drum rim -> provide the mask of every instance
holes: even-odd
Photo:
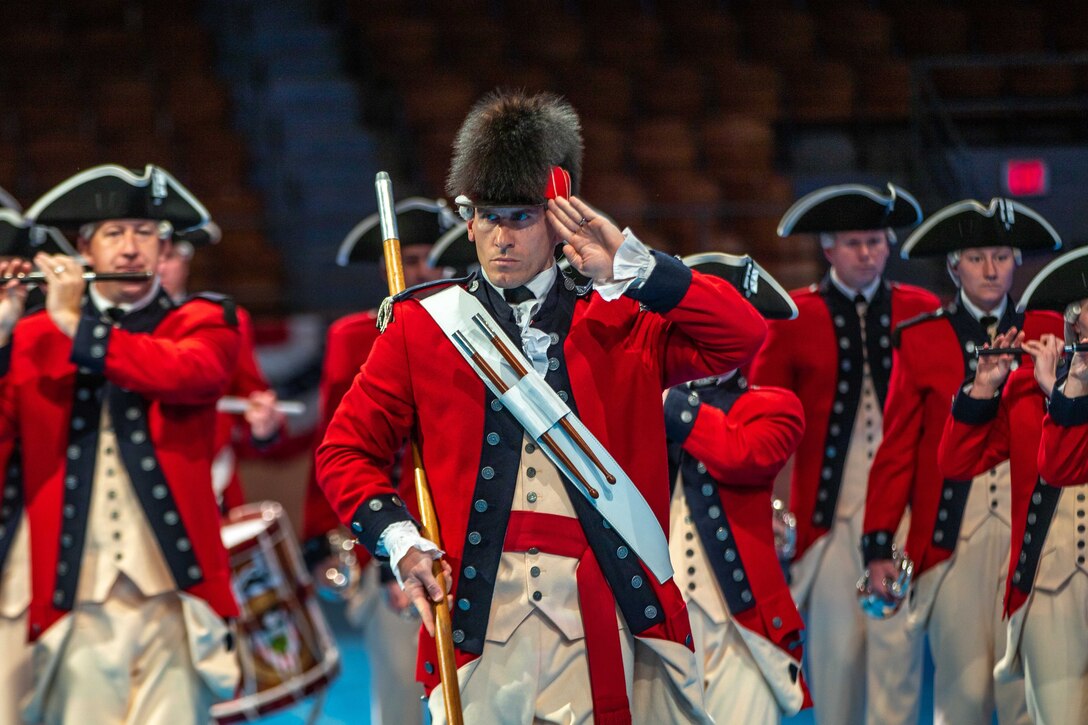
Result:
[[[253,720],[294,705],[328,687],[341,672],[341,662],[339,649],[334,645],[328,651],[328,657],[292,681],[285,682],[263,691],[240,697],[213,705],[211,715],[219,725]]]

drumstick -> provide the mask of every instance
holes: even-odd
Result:
[[[483,332],[520,377],[528,376],[528,371],[517,357],[487,323],[480,314],[473,316],[473,320]],[[559,423],[563,429],[579,448],[585,454],[604,476],[607,482],[614,485],[617,478],[607,470],[592,450],[566,417],[559,418]]]
[[[454,337],[455,342],[470,355],[472,360],[484,373],[501,394],[508,391],[509,387],[476,350],[461,332],[455,332]],[[581,474],[573,465],[568,456],[558,446],[549,433],[544,433],[539,439],[553,451],[563,464],[584,487],[590,496],[595,499],[599,497],[599,493]]]
[[[246,412],[250,404],[249,398],[237,396],[225,396],[217,400],[216,411],[231,414],[242,414]],[[274,404],[275,410],[286,415],[302,415],[306,409],[305,403],[299,401],[281,400]]]

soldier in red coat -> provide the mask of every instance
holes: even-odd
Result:
[[[318,479],[340,517],[372,552],[386,556],[424,617],[418,673],[429,693],[438,681],[428,601],[445,596],[431,575],[435,547],[421,537],[389,478],[388,465],[409,432],[418,442],[432,488],[452,583],[452,627],[462,700],[467,722],[586,721],[608,723],[706,721],[683,600],[671,577],[666,539],[669,499],[661,399],[664,388],[745,365],[763,341],[766,323],[727,283],[692,272],[679,261],[648,249],[569,193],[579,184],[582,141],[578,116],[566,102],[549,94],[492,93],[475,105],[458,134],[448,190],[461,208],[481,265],[480,275],[451,284],[420,303],[409,291],[391,305],[392,318],[336,413],[318,453]],[[582,289],[558,275],[553,252],[559,243],[571,264],[594,284]],[[524,376],[498,358],[496,340],[524,367]],[[432,692],[430,710],[441,720],[443,698]],[[480,378],[485,365],[499,382]]]
[[[881,435],[881,415],[892,370],[891,332],[895,325],[939,304],[936,297],[920,288],[889,282],[882,276],[889,253],[892,227],[914,226],[922,219],[918,203],[905,191],[890,184],[887,193],[859,184],[820,189],[799,200],[783,217],[778,233],[819,233],[824,253],[831,266],[828,275],[818,284],[790,293],[800,312],[796,319],[772,322],[768,341],[752,369],[752,382],[794,391],[804,407],[806,427],[794,460],[789,504],[797,519],[797,550],[791,565],[791,591],[807,623],[806,672],[818,721],[830,723],[914,723],[917,719],[922,652],[920,639],[910,633],[902,616],[881,622],[865,617],[856,602],[855,584],[863,569],[857,546],[869,467]]]
[[[286,417],[276,409],[277,397],[260,368],[256,355],[253,323],[250,314],[242,306],[235,306],[241,338],[241,350],[227,395],[247,399],[244,414],[220,412],[217,417],[212,483],[225,511],[245,503],[245,496],[238,470],[236,446],[266,452],[272,448],[283,429]],[[164,251],[159,264],[159,277],[164,290],[179,305],[189,298],[188,281],[192,257],[196,247],[219,243],[222,233],[213,221],[204,227],[185,233],[175,232],[172,245]],[[204,297],[214,298],[207,292]]]
[[[940,210],[908,238],[903,247],[903,257],[946,256],[949,271],[960,290],[953,303],[909,321],[898,328],[897,362],[892,378],[885,415],[885,435],[872,468],[861,543],[873,591],[889,598],[888,584],[895,578],[890,535],[900,527],[906,507],[910,505],[910,525],[905,552],[916,564],[909,608],[913,626],[926,630],[936,669],[934,694],[936,717],[946,722],[989,723],[995,706],[1003,723],[1027,722],[1022,683],[994,682],[993,669],[1006,649],[1001,600],[1009,552],[1012,492],[1007,463],[991,467],[973,481],[945,479],[938,468],[937,447],[949,413],[949,402],[977,364],[974,351],[1014,327],[1033,339],[1055,330],[1052,316],[1016,312],[1009,293],[1022,252],[1049,251],[1060,246],[1060,239],[1046,221],[1022,204],[996,198],[987,206],[968,199]]]
[[[30,598],[29,532],[26,524],[20,454],[17,446],[10,442],[0,446],[0,461],[4,462],[3,486],[0,490],[0,652],[4,653],[0,660],[0,725],[18,725],[23,722],[21,708],[32,687],[31,649],[26,642],[27,614]],[[0,256],[29,258],[41,249],[42,243],[51,242],[47,250],[72,252],[66,241],[55,232],[37,237],[37,233],[47,230],[33,230],[23,217],[19,204],[0,188]],[[26,290],[18,285],[12,285],[11,293],[21,297]],[[56,240],[65,246],[62,250]]]
[[[423,692],[414,678],[415,658],[413,650],[402,643],[419,629],[415,613],[387,565],[372,558],[362,545],[353,549],[361,574],[342,564],[343,550],[331,551],[328,542],[340,539],[339,532],[328,538],[327,533],[341,528],[312,471],[306,498],[304,529],[310,559],[322,558],[315,568],[319,582],[324,580],[329,569],[349,577],[360,577],[353,584],[343,583],[349,621],[361,629],[370,665],[371,722],[409,725],[422,721],[419,699]],[[466,225],[444,201],[412,197],[395,204],[405,282],[408,288],[443,278],[446,270],[429,264],[429,255],[437,240],[457,241],[467,247]],[[335,321],[328,330],[320,387],[318,441],[323,437],[332,415],[362,367],[379,334],[375,309],[346,316]],[[346,237],[337,256],[338,264],[383,263],[381,231],[377,213],[361,221]],[[397,481],[399,493],[411,511],[416,512],[411,451],[402,447],[391,469],[391,479]]]
[[[671,509],[670,549],[677,582],[687,602],[701,680],[705,687],[707,710],[716,723],[775,723],[811,704],[801,673],[803,624],[778,561],[772,526],[772,495],[775,476],[795,450],[805,428],[801,403],[793,393],[779,388],[750,386],[739,370],[671,388],[664,403],[671,478],[675,483]],[[708,252],[683,259],[691,268],[729,280],[767,319],[792,319],[798,312],[788,294],[750,258]]]
[[[1087,471],[1079,477],[1063,475],[1048,464],[1040,477],[1040,440],[1048,401],[1052,430],[1075,420],[1067,393],[1076,396],[1084,393],[1079,387],[1088,376],[1083,354],[1066,367],[1061,352],[1063,339],[1047,333],[1039,340],[1028,340],[1011,330],[995,340],[994,347],[1021,346],[1032,357],[1016,370],[1017,357],[1006,355],[980,358],[974,379],[958,393],[940,445],[941,472],[949,478],[964,479],[998,460],[1010,460],[1013,487],[1011,551],[1005,591],[1005,613],[1008,618],[1006,652],[995,673],[1001,679],[1023,678],[1029,715],[1035,723],[1079,723],[1088,721],[1088,637],[1084,626],[1088,600],[1088,569],[1085,565]],[[1088,294],[1088,249],[1079,249],[1055,260],[1037,274],[1021,299],[1020,310],[1043,310],[1065,314],[1066,341],[1073,343],[1088,337],[1088,315],[1083,310]],[[1065,460],[1085,460],[1084,447],[1065,448]]]
[[[154,272],[174,228],[192,228],[208,222],[207,212],[186,189],[159,167],[149,166],[141,175],[116,165],[87,169],[47,193],[26,214],[38,224],[79,226],[78,247],[95,273],[147,274],[137,280],[86,283],[76,258],[40,253],[34,259],[48,286],[45,309],[12,324],[20,305],[18,296],[9,294],[0,305],[0,336],[6,365],[0,388],[0,441],[21,440],[33,565],[29,633],[35,644],[35,693],[26,718],[54,723],[82,721],[92,712],[99,722],[206,723],[211,702],[232,695],[239,675],[224,618],[237,615],[210,477],[215,403],[228,384],[239,346],[237,326],[228,306],[196,299],[178,307],[161,288]]]

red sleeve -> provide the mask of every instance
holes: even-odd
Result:
[[[1067,486],[1080,485],[1088,482],[1088,424],[1068,426],[1059,424],[1049,414],[1044,418],[1038,461],[1040,475],[1048,484],[1056,486]]]
[[[1009,412],[1008,397],[1003,397],[997,407],[996,415],[988,414],[973,416],[964,412],[972,402],[981,403],[977,408],[983,407],[991,401],[976,401],[962,391],[957,394],[952,413],[947,418],[938,450],[938,463],[943,477],[954,480],[968,480],[988,469],[993,467],[1009,458]]]
[[[753,383],[766,386],[773,386],[790,390],[797,390],[793,362],[798,351],[789,344],[792,321],[773,321],[768,324],[768,333],[766,342],[753,362],[750,378]]]
[[[240,345],[237,363],[229,390],[229,394],[247,397],[250,393],[268,390],[270,386],[260,368],[256,358],[254,329],[252,319],[246,311],[239,307],[237,311],[239,324]]]
[[[924,400],[922,392],[915,383],[916,378],[911,369],[909,356],[896,351],[884,412],[882,438],[869,473],[863,531],[896,531],[907,507],[915,478],[920,443],[923,436],[924,412]]]
[[[664,388],[699,378],[721,374],[737,369],[751,361],[765,339],[766,323],[760,314],[728,283],[721,279],[694,272],[686,292],[676,306],[662,315],[668,323],[663,346],[656,352],[660,357]],[[654,345],[647,345],[650,354],[655,354]]]
[[[700,406],[691,431],[683,445],[684,450],[706,465],[708,473],[715,479],[733,485],[765,486],[785,464],[799,443],[804,431],[804,416],[800,401],[787,390],[760,388],[745,394],[728,414],[710,405],[704,404]]]
[[[73,342],[72,360],[78,364],[101,367],[107,379],[121,387],[148,398],[171,404],[198,405],[213,403],[222,395],[231,380],[240,345],[240,335],[236,326],[228,324],[220,307],[210,302],[193,301],[173,313],[186,316],[174,324],[180,325],[179,334],[169,337],[128,331],[103,325],[88,318],[82,319]]]
[[[331,418],[368,356],[377,333],[375,328],[372,334],[361,334],[370,331],[366,326],[372,323],[371,317],[350,316],[333,323],[328,330],[319,389],[319,408],[315,440],[319,442],[323,439]],[[305,502],[303,533],[306,539],[323,534],[337,527],[340,522],[318,483],[315,463],[311,467]]]
[[[414,420],[414,408],[407,356],[405,322],[412,312],[426,313],[410,308],[419,302],[410,300],[398,304],[393,321],[376,340],[365,365],[365,375],[357,376],[332,416],[316,457],[316,473],[318,481],[328,500],[333,503],[340,521],[350,526],[354,514],[364,501],[376,495],[395,495],[389,472],[396,453],[411,431]],[[380,532],[370,532],[376,540]]]

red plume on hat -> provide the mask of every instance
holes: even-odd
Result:
[[[548,196],[547,190],[556,186],[554,166],[569,174],[569,193],[577,193],[580,178],[583,146],[580,121],[576,112],[568,102],[550,92],[526,96],[522,91],[492,91],[475,104],[464,121],[455,139],[451,167],[447,182],[447,193],[461,206],[490,206],[543,203]]]

